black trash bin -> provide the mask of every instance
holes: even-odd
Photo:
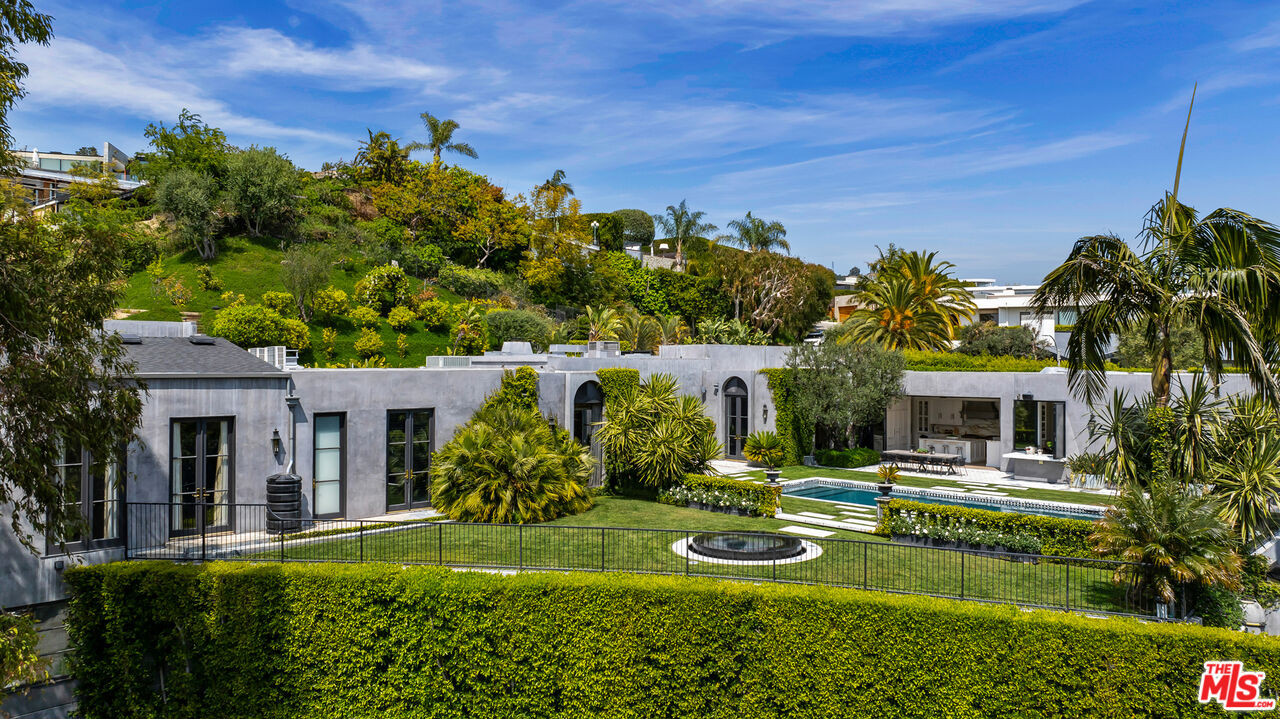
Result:
[[[282,473],[269,476],[266,483],[267,493],[267,530],[272,533],[291,532],[298,531],[302,526],[301,516],[302,501],[301,488],[302,479],[298,474]]]

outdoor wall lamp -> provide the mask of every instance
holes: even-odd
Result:
[[[715,383],[713,387],[713,394],[717,396],[718,396],[719,390],[719,383]]]
[[[278,456],[282,450],[282,440],[278,428],[273,430],[273,434],[271,440],[273,455]]]
[[[762,411],[763,421],[767,423],[768,419],[769,407],[766,403],[762,407]]]
[[[706,401],[707,393],[705,387],[704,387],[702,388],[701,389],[701,399],[704,403]]]

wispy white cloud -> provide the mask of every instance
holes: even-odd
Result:
[[[1235,49],[1242,52],[1247,52],[1280,47],[1280,20],[1270,24],[1264,28],[1241,39],[1234,44]]]
[[[195,83],[176,72],[145,63],[131,63],[86,43],[67,38],[60,38],[49,46],[22,46],[20,56],[30,69],[26,84],[30,91],[24,102],[24,109],[58,107],[84,109],[93,108],[127,113],[143,119],[173,118],[185,107],[202,115],[207,122],[220,127],[230,134],[239,134],[253,138],[291,138],[332,143],[348,141],[341,136],[327,131],[281,125],[262,118],[235,112],[224,102],[212,96]]]

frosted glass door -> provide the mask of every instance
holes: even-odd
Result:
[[[343,513],[343,482],[344,478],[343,445],[343,415],[318,415],[315,420],[314,475],[314,500],[313,514],[318,517],[339,516]]]

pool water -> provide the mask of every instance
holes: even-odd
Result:
[[[880,495],[878,491],[818,483],[810,483],[793,488],[784,488],[783,495],[817,500],[872,507],[876,507],[875,498]],[[1097,515],[1080,512],[1056,511],[1037,508],[1017,507],[1002,504],[977,501],[951,500],[930,496],[909,495],[892,492],[891,497],[920,502],[964,507],[994,511],[1010,512],[1073,519],[1096,519]]]

